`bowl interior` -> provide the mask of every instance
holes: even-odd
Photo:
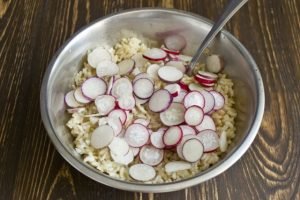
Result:
[[[44,123],[51,138],[58,150],[72,165],[88,176],[98,181],[121,189],[147,191],[168,191],[190,186],[208,179],[224,171],[226,167],[217,171],[209,176],[205,177],[206,172],[199,175],[198,180],[185,185],[170,187],[169,189],[163,188],[156,188],[149,189],[149,185],[142,184],[138,184],[141,188],[136,187],[136,184],[131,184],[109,178],[83,163],[80,157],[73,148],[72,139],[68,131],[65,126],[67,119],[65,113],[64,94],[70,90],[74,75],[79,69],[82,63],[82,59],[86,54],[88,50],[100,45],[113,45],[122,38],[134,36],[139,38],[148,43],[148,39],[156,40],[161,43],[163,36],[169,33],[176,32],[183,36],[187,39],[187,46],[183,54],[193,55],[201,42],[212,26],[208,21],[200,17],[172,10],[158,10],[148,9],[126,12],[105,18],[92,24],[75,35],[60,49],[48,68],[45,76],[41,95],[42,113]],[[213,168],[217,168],[235,152],[248,137],[258,114],[258,110],[260,102],[261,82],[260,76],[255,64],[244,48],[228,33],[224,31],[220,35],[210,46],[212,52],[222,55],[226,62],[225,72],[232,78],[235,84],[234,90],[236,97],[236,108],[238,112],[238,117],[236,121],[237,136],[233,144],[224,158]],[[252,141],[248,141],[247,149]],[[236,160],[242,155],[238,154]]]

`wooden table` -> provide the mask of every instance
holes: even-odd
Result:
[[[100,17],[123,9],[145,7],[156,7],[175,8],[190,11],[215,20],[227,1],[217,0],[94,0],[0,0],[0,123],[0,199],[108,199],[145,199],[165,200],[224,199],[300,199],[300,82],[300,0],[251,0],[230,22],[226,28],[241,41],[252,54],[261,71],[265,85],[266,99],[266,105],[264,118],[260,131],[249,151],[232,167],[224,173],[213,179],[197,186],[181,191],[162,194],[144,194],[127,192],[111,188],[95,182],[84,176],[68,164],[57,152],[49,139],[41,121],[39,105],[39,92],[42,78],[47,65],[54,53],[67,39],[71,35],[81,27]]]

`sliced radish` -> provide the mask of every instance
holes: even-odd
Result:
[[[184,98],[188,92],[184,90],[181,90],[179,93],[179,95],[173,98],[173,102],[175,102],[182,103],[184,99]]]
[[[107,86],[104,80],[100,78],[95,77],[91,77],[93,78],[90,78],[85,81],[84,82],[81,87],[82,92],[84,96],[90,99],[94,99],[98,96],[102,95],[106,93]]]
[[[188,135],[185,135],[183,136],[181,141],[180,142],[176,147],[176,151],[178,155],[181,159],[184,159],[182,152],[182,148],[184,143],[188,140],[193,138],[200,139],[195,135],[191,135],[192,134]]]
[[[139,154],[140,159],[143,163],[151,166],[155,166],[159,164],[160,164],[163,159],[164,155],[164,150],[159,149],[154,147],[150,145],[146,145],[142,147]]]
[[[180,53],[180,51],[172,50],[169,49],[163,46],[160,48],[166,52],[166,53],[175,55],[179,55]]]
[[[100,63],[102,61],[107,60],[111,61],[112,59],[111,54],[106,50],[102,47],[97,47],[97,48],[92,51],[92,52],[88,54],[87,59],[88,63],[91,67],[96,68],[99,62]]]
[[[115,81],[113,85],[112,90],[111,92],[114,97],[119,98],[123,96],[127,96],[132,94],[133,90],[133,87],[131,81],[127,78],[123,77],[125,78],[120,78]]]
[[[134,55],[133,54],[132,58],[135,62],[135,69],[137,69],[141,68],[147,63],[147,59],[144,58],[143,55],[144,54],[138,53]]]
[[[186,71],[186,68],[184,64],[180,61],[173,61],[173,60],[168,62],[164,65],[168,66],[172,66],[176,68],[182,72],[183,73],[187,72]]]
[[[133,121],[135,122],[132,123],[138,123],[144,125],[146,127],[150,124],[150,120],[139,118]]]
[[[118,99],[118,105],[121,109],[128,110],[132,110],[135,106],[135,98],[131,95],[127,95],[129,96],[123,96]]]
[[[170,59],[171,60],[175,61],[179,61],[179,55],[173,54],[168,54],[168,55]]]
[[[129,150],[129,146],[127,142],[126,143],[125,139],[118,137],[114,137],[114,138],[110,144],[109,143],[108,147],[112,153],[118,156],[127,154]]]
[[[180,125],[180,127],[183,133],[183,136],[188,135],[196,135],[196,130],[192,127],[188,125]]]
[[[173,126],[166,130],[166,131],[163,136],[163,141],[166,147],[172,147],[178,144],[181,140],[183,135],[182,131],[179,126]]]
[[[203,130],[197,134],[197,136],[202,143],[204,147],[204,152],[210,152],[216,150],[219,146],[219,138],[216,132],[212,130]]]
[[[100,115],[106,115],[114,109],[116,104],[115,102],[115,98],[113,96],[109,95],[100,95],[102,96],[98,96],[95,100],[95,104]]]
[[[138,74],[142,73],[138,67],[135,67],[131,73],[133,76],[137,76]]]
[[[164,39],[164,43],[167,48],[174,51],[180,51],[184,48],[185,48],[186,45],[186,41],[184,37],[180,35],[171,35],[169,36]]]
[[[194,83],[190,83],[188,86],[189,90],[192,91],[196,91],[200,92],[201,91],[205,89],[198,84]]]
[[[179,56],[178,54],[178,59],[181,61],[188,63],[191,62],[192,58],[191,56],[184,55],[180,54]]]
[[[200,75],[200,76],[212,79],[216,80],[218,77],[218,75],[214,74],[214,73],[202,71],[200,71],[202,70],[198,71],[198,75]]]
[[[167,109],[170,105],[172,101],[172,97],[168,90],[162,89],[161,89],[154,92],[149,101],[149,109],[154,112],[161,112]]]
[[[134,179],[138,181],[148,181],[152,179],[156,176],[156,173],[154,168],[148,165],[144,164],[134,164],[136,165],[132,165],[129,169],[129,175]]]
[[[222,109],[225,103],[225,99],[223,95],[220,93],[216,91],[211,91],[209,92],[213,95],[215,102],[215,104],[213,109],[216,110]]]
[[[186,109],[185,108],[182,103],[172,103],[167,110],[164,111],[160,113],[160,119],[163,124],[167,126],[171,126],[178,125],[184,122],[184,114]]]
[[[130,148],[127,153],[124,155],[117,155],[111,152],[111,154],[110,152],[112,158],[114,161],[115,162],[123,165],[127,165],[131,163],[131,161],[132,163],[134,159],[134,155],[132,150]]]
[[[200,93],[202,94],[205,100],[205,104],[203,108],[204,113],[207,113],[213,110],[215,104],[215,100],[213,95],[209,92],[205,90],[202,90]]]
[[[72,108],[76,108],[82,105],[77,101],[76,100],[74,96],[74,90],[73,90],[71,91],[70,91],[66,94],[64,99],[67,106]]]
[[[138,73],[140,74],[136,75],[132,82],[134,83],[139,79],[143,78],[148,79],[154,84],[154,82],[150,76],[148,75],[150,74],[144,73]]]
[[[112,110],[109,114],[108,117],[111,118],[115,118],[120,119],[122,124],[125,124],[127,117],[127,116],[124,110],[120,109],[114,109],[116,110]]]
[[[215,124],[213,120],[210,116],[206,115],[204,115],[203,122],[202,120],[201,124],[195,127],[198,131],[202,131],[208,129],[214,130],[215,132],[216,128]]]
[[[208,88],[210,88],[214,86],[216,84],[214,83],[202,83],[200,84],[206,88],[210,87]]]
[[[119,68],[117,64],[111,61],[107,60],[99,62],[96,69],[96,73],[98,77],[102,77],[115,75],[119,73]]]
[[[228,145],[227,139],[227,135],[225,131],[222,131],[221,135],[220,133],[219,143],[220,151],[222,152],[226,152]]]
[[[197,106],[201,108],[203,108],[205,105],[205,100],[203,96],[200,92],[196,91],[193,91],[189,93],[184,97],[184,105],[187,109],[188,108],[192,106]]]
[[[132,151],[134,156],[137,156],[139,154],[140,150],[140,148],[136,147],[129,147],[131,151]]]
[[[109,126],[113,128],[115,136],[117,136],[121,133],[122,129],[122,123],[120,119],[118,118],[109,118],[109,116],[107,121]]]
[[[131,124],[126,130],[125,134],[125,138],[129,145],[133,147],[140,147],[144,145],[148,142],[149,137],[149,133],[147,128],[144,126],[140,124]]]
[[[115,76],[112,76],[109,80],[108,87],[107,85],[107,90],[106,94],[109,94],[110,96],[112,88],[115,80]]]
[[[133,86],[133,91],[135,95],[139,98],[143,99],[147,99],[150,98],[154,91],[154,86],[152,82],[148,79],[144,78],[139,78],[141,79],[136,80]]]
[[[190,169],[193,166],[190,163],[182,161],[171,161],[173,162],[168,162],[165,166],[165,171],[168,173],[176,172],[178,171]]]
[[[224,67],[224,62],[222,58],[218,55],[210,55],[212,56],[208,56],[206,60],[206,67],[209,72],[215,73],[219,73]]]
[[[174,97],[178,96],[181,90],[181,88],[179,84],[173,83],[175,84],[170,84],[165,86],[164,89],[168,90],[170,92],[173,97]]]
[[[82,92],[81,88],[77,88],[74,92],[74,97],[77,102],[84,104],[90,103],[92,101],[86,97],[82,94]]]
[[[114,132],[112,128],[110,126],[106,125],[101,125],[103,126],[100,126],[93,131],[91,135],[91,146],[95,148],[95,149],[99,149],[107,146],[110,144],[114,137]]]
[[[127,75],[132,72],[135,66],[135,61],[132,59],[128,59],[124,60],[119,63],[118,64],[119,70],[119,74],[122,75]]]
[[[190,139],[185,142],[182,147],[182,154],[185,160],[189,162],[195,162],[199,160],[202,157],[204,149],[204,145],[199,140],[194,138],[195,139]]]
[[[154,48],[147,50],[143,53],[143,57],[149,60],[154,61],[159,61],[163,60],[167,57],[167,53],[164,51],[158,48]]]
[[[134,96],[136,104],[137,105],[141,105],[146,103],[150,100],[148,99],[141,99],[135,96]]]
[[[201,108],[197,106],[193,106],[189,107],[186,111],[184,116],[185,120],[185,121],[188,125],[193,126],[199,125],[202,121],[204,117],[204,113],[202,109],[203,108]]]
[[[170,66],[163,66],[165,67],[161,67],[158,71],[158,75],[160,79],[166,82],[173,83],[177,82],[182,79],[183,75],[183,73],[181,71],[174,67]]]
[[[124,138],[125,133],[125,129],[122,129],[118,136],[116,137]]]
[[[153,132],[150,136],[150,140],[152,145],[157,148],[161,149],[165,147],[165,143],[164,145],[163,140],[164,131],[155,131],[157,132]]]
[[[195,74],[195,79],[196,79],[198,83],[206,85],[212,84],[213,86],[215,84],[216,80],[214,79],[209,78],[201,76],[202,75],[197,74],[196,76]]]
[[[150,77],[154,79],[158,79],[158,71],[160,67],[158,64],[153,64],[149,65],[147,69],[147,73]]]

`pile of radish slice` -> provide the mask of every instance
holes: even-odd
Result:
[[[65,103],[71,108],[82,107],[90,103],[94,103],[98,111],[97,115],[107,119],[104,124],[100,124],[91,134],[90,143],[93,148],[98,149],[108,147],[112,158],[116,163],[127,165],[133,162],[135,156],[139,156],[141,163],[133,165],[129,168],[129,173],[132,178],[139,181],[148,181],[157,176],[153,166],[159,165],[163,160],[165,149],[176,151],[182,161],[171,161],[165,165],[165,170],[169,173],[191,168],[191,164],[200,160],[203,154],[214,151],[219,147],[219,137],[216,131],[216,127],[211,115],[215,111],[220,109],[224,106],[225,100],[221,93],[211,89],[217,81],[217,74],[222,68],[219,56],[210,57],[208,62],[221,65],[211,67],[213,72],[199,71],[194,77],[199,84],[194,83],[187,85],[181,81],[186,71],[186,63],[190,58],[180,53],[186,44],[185,39],[178,35],[173,35],[166,38],[163,47],[149,49],[143,53],[143,57],[138,59],[147,59],[151,64],[145,73],[138,73],[132,80],[128,76],[137,68],[136,63],[141,62],[135,58],[124,60],[119,63],[114,62],[111,55],[106,49],[99,47],[90,52],[87,58],[89,65],[96,69],[97,76],[89,78],[78,88],[68,92],[65,96]],[[159,114],[161,121],[165,126],[157,130],[151,130],[149,126],[151,119],[136,118],[128,124],[128,112],[135,108],[136,104],[142,104],[151,111]],[[163,88],[155,89],[155,82],[158,79],[168,84]],[[103,77],[109,77],[109,81],[105,81]]]

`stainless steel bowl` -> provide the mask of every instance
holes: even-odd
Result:
[[[101,173],[92,167],[82,162],[82,160],[73,148],[71,136],[65,126],[66,120],[64,101],[64,95],[70,88],[74,73],[79,70],[82,59],[88,50],[93,48],[98,45],[114,45],[120,38],[136,35],[141,38],[148,38],[161,41],[161,35],[167,32],[179,31],[187,40],[187,47],[184,53],[192,55],[196,50],[198,46],[213,25],[210,21],[198,15],[177,10],[157,9],[138,9],[122,12],[104,17],[85,27],[72,36],[58,51],[53,58],[46,71],[41,89],[40,100],[42,119],[49,135],[52,141],[59,152],[69,163],[82,173],[87,176],[96,181],[112,187],[130,191],[155,192],[165,192],[178,190],[195,185],[210,179],[218,175],[223,172],[235,163],[246,151],[253,141],[258,131],[263,115],[265,99],[262,78],[255,62],[249,53],[238,40],[233,37],[229,32],[223,31],[211,46],[212,51],[221,55],[225,58],[226,62],[225,72],[229,74],[234,81],[238,115],[236,122],[237,130],[237,137],[227,154],[217,164],[193,177],[184,180],[171,183],[155,184],[131,183],[112,178],[106,175]]]

